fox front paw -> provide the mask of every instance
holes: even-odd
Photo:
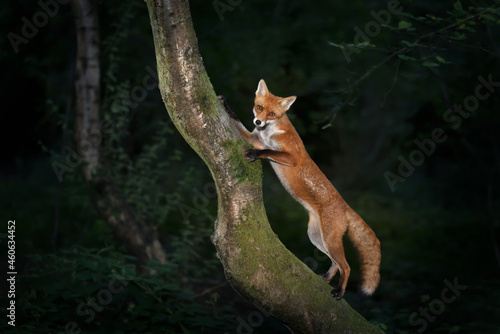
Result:
[[[224,96],[222,95],[218,95],[218,98],[221,103],[223,106],[226,112],[230,118],[237,120],[238,120],[238,118],[236,114],[232,111],[228,105],[226,100]]]
[[[258,157],[258,153],[257,150],[253,149],[247,149],[244,154],[245,158],[246,159],[251,162],[255,161]]]

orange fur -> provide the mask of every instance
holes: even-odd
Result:
[[[322,276],[327,282],[331,281],[336,272],[341,272],[338,287],[332,291],[332,295],[337,299],[343,298],[350,272],[350,267],[345,259],[342,238],[346,231],[359,253],[362,272],[361,294],[371,295],[378,285],[380,277],[379,270],[381,256],[380,249],[380,244],[375,234],[363,220],[343,199],[331,183],[309,156],[300,137],[287,116],[286,112],[297,97],[280,98],[270,93],[262,79],[256,92],[254,111],[254,123],[257,127],[251,134],[233,114],[233,118],[240,133],[255,148],[245,151],[245,157],[252,161],[258,158],[268,159],[284,187],[296,200],[306,208],[309,213],[308,235],[312,243],[321,251],[330,257],[332,265],[326,274]]]

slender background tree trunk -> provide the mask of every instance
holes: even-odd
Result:
[[[90,184],[92,201],[101,215],[110,226],[116,238],[125,245],[130,253],[138,258],[138,264],[143,264],[149,260],[156,259],[162,263],[166,263],[166,256],[156,232],[145,222],[138,219],[134,211],[119,194],[120,193],[113,181],[106,175],[106,171],[100,162],[100,145],[103,139],[102,127],[100,123],[100,60],[98,18],[96,9],[89,0],[72,0],[71,4],[75,17],[77,40],[76,77],[75,81],[76,93],[76,105],[75,138],[78,150],[83,156],[82,170],[85,180]]]
[[[236,291],[249,301],[261,304],[265,309],[278,318],[294,333],[330,333],[361,332],[377,333],[381,331],[363,318],[343,300],[337,301],[330,295],[331,287],[315,274],[284,247],[269,225],[262,199],[262,175],[260,162],[248,163],[243,157],[244,150],[247,146],[227,116],[218,100],[202,62],[192,22],[188,0],[147,0],[155,46],[161,93],[168,112],[178,130],[184,138],[206,163],[215,181],[218,195],[218,214],[212,239],[228,280]]]

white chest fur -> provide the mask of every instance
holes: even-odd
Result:
[[[264,147],[264,148],[278,151],[280,150],[280,146],[279,144],[273,137],[279,134],[285,133],[283,132],[285,131],[277,129],[276,123],[270,123],[270,122],[266,124],[265,128],[261,129],[257,128],[253,131],[256,131],[259,138]]]

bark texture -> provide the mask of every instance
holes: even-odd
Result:
[[[215,181],[218,197],[218,214],[212,239],[228,280],[236,291],[249,301],[258,303],[267,311],[278,318],[294,333],[345,333],[349,332],[378,333],[382,332],[363,318],[344,301],[337,301],[330,295],[331,287],[315,274],[284,247],[269,225],[262,199],[262,175],[260,162],[248,163],[243,157],[244,150],[247,146],[232,123],[220,104],[204,68],[191,18],[188,0],[146,0],[150,16],[158,66],[160,90],[167,110],[175,125],[184,138],[206,163]]]
[[[72,0],[71,4],[75,19],[77,38],[76,76],[75,80],[76,98],[75,140],[83,162],[81,167],[85,180],[91,185],[92,201],[101,215],[108,223],[117,239],[125,245],[130,253],[136,256],[139,264],[143,264],[149,260],[156,259],[162,263],[166,263],[166,256],[156,232],[147,223],[137,219],[133,209],[129,207],[110,178],[106,176],[105,170],[102,166],[100,156],[100,145],[103,139],[102,127],[100,123],[100,65],[99,58],[100,54],[99,43],[98,16],[95,8],[89,0]]]

